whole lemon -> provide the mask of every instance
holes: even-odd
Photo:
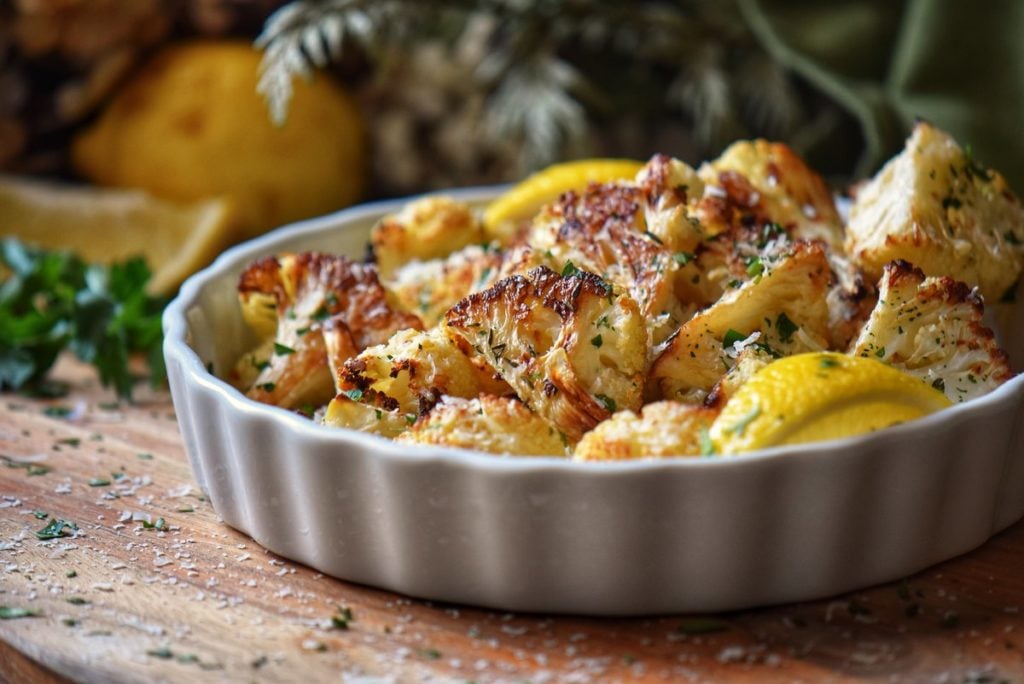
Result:
[[[165,47],[118,92],[94,124],[72,142],[72,161],[79,174],[100,185],[143,188],[157,196],[185,202],[222,194],[232,199],[245,235],[252,235],[288,222],[332,211],[357,201],[362,193],[366,171],[366,152],[361,117],[351,97],[325,73],[308,80],[297,79],[286,122],[280,128],[271,122],[265,102],[256,91],[261,54],[247,43],[228,41],[201,41]]]

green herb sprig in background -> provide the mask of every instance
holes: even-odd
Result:
[[[83,361],[94,365],[104,386],[112,386],[119,397],[131,399],[134,378],[129,369],[129,356],[140,352],[147,358],[152,383],[159,386],[165,378],[162,348],[161,314],[167,300],[151,296],[144,289],[152,273],[142,259],[132,259],[107,266],[86,263],[70,252],[41,250],[9,238],[0,241],[0,259],[12,274],[0,284],[0,389],[10,390],[46,388],[45,377],[60,353],[67,348]]]

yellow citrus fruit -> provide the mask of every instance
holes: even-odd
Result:
[[[590,182],[603,183],[634,178],[644,164],[638,161],[621,159],[585,159],[552,165],[527,177],[490,203],[484,211],[483,220],[485,230],[490,237],[504,241],[514,236],[523,223],[530,220],[546,204],[555,200],[563,193],[570,190],[582,191]]]
[[[223,198],[214,198],[186,204],[157,199],[141,191],[60,185],[0,176],[0,235],[17,237],[22,240],[46,248],[72,250],[88,261],[105,263],[136,256],[144,256],[154,273],[147,289],[154,293],[163,294],[172,292],[186,276],[208,263],[234,239],[234,214],[231,203]]]
[[[828,352],[795,355],[776,360],[756,373],[731,397],[709,430],[710,439],[718,454],[735,454],[768,447],[840,438],[865,433],[924,416],[951,405],[945,395],[919,379],[873,359]]]
[[[326,74],[318,74],[311,80],[296,79],[286,122],[280,128],[271,121],[264,98],[256,92],[261,54],[247,43],[230,41],[198,41],[164,48],[117,93],[96,122],[73,141],[71,158],[78,173],[100,185],[142,188],[157,196],[184,202],[222,194],[235,201],[245,234],[254,234],[284,223],[332,211],[359,200],[366,176],[366,156],[362,120],[353,100]]]

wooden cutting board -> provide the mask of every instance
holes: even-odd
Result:
[[[678,616],[643,619],[603,619],[503,614],[461,606],[432,604],[332,579],[265,551],[246,536],[223,525],[193,482],[168,394],[141,391],[136,405],[114,404],[83,365],[63,360],[56,374],[73,385],[67,398],[45,401],[0,394],[0,602],[7,612],[26,608],[32,615],[0,620],[0,681],[59,681],[63,678],[100,682],[171,681],[333,681],[375,676],[398,681],[715,681],[874,680],[903,681],[1023,681],[1024,672],[1024,524],[1019,523],[970,554],[896,583],[822,601],[710,616]],[[36,534],[57,519],[78,525],[65,536],[43,541]]]

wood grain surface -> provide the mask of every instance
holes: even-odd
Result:
[[[974,552],[899,582],[823,601],[710,616],[678,616],[643,619],[599,619],[498,613],[461,606],[432,604],[333,579],[269,553],[242,534],[225,526],[193,483],[168,394],[142,391],[135,405],[114,404],[84,366],[62,360],[56,375],[73,385],[68,397],[47,401],[0,395],[0,607],[31,610],[31,615],[0,620],[0,681],[148,682],[153,681],[701,681],[1024,681],[1024,523],[1016,524]],[[36,534],[55,519],[75,523],[68,536],[42,541]]]

